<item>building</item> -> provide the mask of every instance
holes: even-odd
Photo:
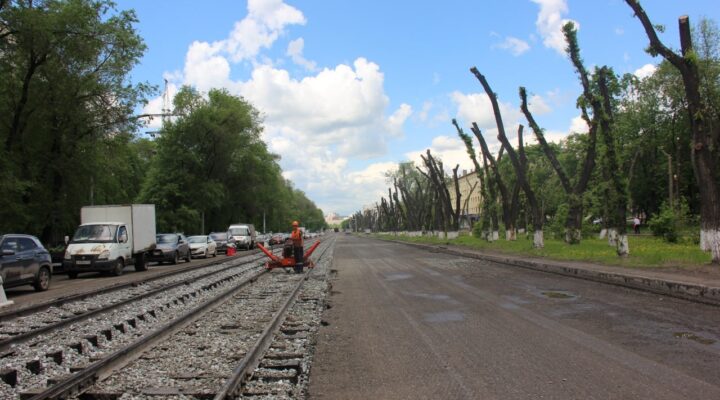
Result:
[[[331,227],[339,227],[342,222],[343,221],[347,219],[348,217],[341,216],[336,213],[331,213],[325,216],[325,222]]]
[[[476,221],[479,217],[482,205],[481,189],[480,187],[481,183],[477,173],[474,171],[469,171],[463,170],[461,176],[459,176],[458,181],[461,198],[461,209],[460,216],[469,216],[471,221]],[[448,189],[453,207],[455,206],[455,193],[454,180],[451,178]]]

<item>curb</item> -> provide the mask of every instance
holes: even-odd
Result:
[[[720,287],[714,287],[679,281],[644,277],[618,273],[611,273],[568,266],[545,261],[533,261],[494,255],[482,254],[439,246],[385,239],[377,239],[436,252],[440,252],[467,258],[490,261],[511,266],[518,267],[602,283],[650,292],[667,296],[720,307]]]

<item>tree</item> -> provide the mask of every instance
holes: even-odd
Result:
[[[713,263],[720,264],[720,119],[716,110],[703,98],[701,88],[702,78],[700,71],[698,54],[693,47],[689,18],[685,16],[679,17],[679,25],[681,48],[681,54],[677,54],[660,41],[655,27],[637,0],[625,0],[641,23],[650,41],[649,52],[653,55],[660,55],[674,66],[682,75],[692,135],[691,158],[695,176],[698,184],[700,196],[701,248],[711,251]]]
[[[507,152],[516,174],[518,181],[522,188],[530,205],[533,215],[534,238],[533,245],[536,249],[544,247],[543,227],[544,219],[542,214],[534,192],[527,179],[525,167],[518,156],[510,144],[505,133],[505,130],[496,96],[486,79],[474,66],[470,71],[479,80],[490,100],[492,105],[498,131],[498,138]],[[479,132],[477,125],[473,122],[473,130]]]
[[[126,182],[138,182],[134,174],[133,137],[136,121],[131,116],[134,108],[151,90],[146,84],[128,84],[128,74],[140,59],[146,48],[133,26],[138,21],[132,11],[118,11],[110,0],[79,0],[67,1],[4,1],[0,10],[0,155],[0,231],[19,231],[37,234],[43,241],[56,242],[75,228],[79,219],[79,208],[99,199],[115,202],[135,198],[137,186]]]

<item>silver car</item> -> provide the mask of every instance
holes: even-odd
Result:
[[[49,287],[53,269],[50,254],[35,236],[20,234],[6,234],[0,236],[0,249],[3,253],[0,257],[0,271],[3,287],[19,286],[29,284],[33,285],[36,291],[46,291]]]

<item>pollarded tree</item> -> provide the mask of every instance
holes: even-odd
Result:
[[[492,90],[485,77],[474,66],[470,70],[480,82],[489,98],[492,105],[498,131],[498,138],[507,152],[516,174],[517,179],[525,194],[532,211],[533,217],[534,238],[533,245],[536,249],[544,247],[544,241],[543,228],[544,218],[542,214],[534,192],[528,181],[525,166],[524,155],[523,157],[523,163],[512,147],[507,138],[501,114],[496,95]],[[473,122],[473,130],[478,130],[477,125]]]
[[[716,110],[703,99],[701,85],[702,79],[699,68],[699,58],[693,46],[689,18],[683,15],[679,20],[681,55],[668,48],[659,38],[655,27],[637,0],[626,0],[643,26],[650,43],[649,52],[653,55],[660,55],[673,65],[681,74],[683,81],[692,134],[691,158],[700,193],[701,248],[712,253],[712,262],[720,265],[720,119]]]

